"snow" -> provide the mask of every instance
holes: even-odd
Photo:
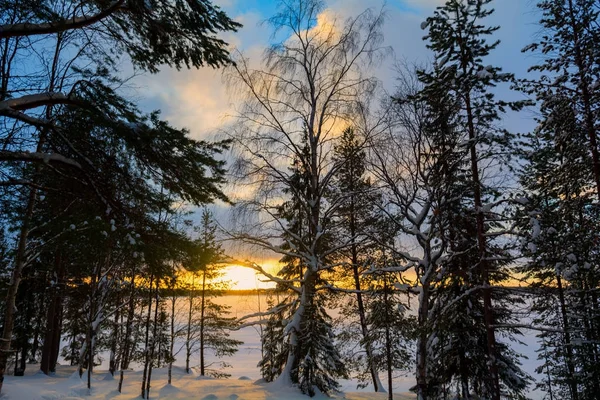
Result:
[[[125,371],[122,394],[117,391],[118,377],[113,377],[105,371],[97,371],[92,377],[92,390],[88,391],[85,381],[80,379],[74,366],[58,366],[56,374],[50,377],[37,372],[36,367],[31,365],[27,368],[25,377],[6,376],[3,390],[3,400],[22,400],[29,399],[52,400],[56,399],[69,400],[97,400],[116,399],[123,400],[138,399],[142,372],[138,371]],[[193,374],[186,374],[183,368],[174,367],[172,385],[167,385],[167,368],[154,369],[150,394],[150,399],[181,399],[226,400],[242,399],[249,400],[285,399],[294,400],[305,400],[309,397],[302,394],[296,389],[242,379],[216,380],[218,379],[201,379]],[[333,395],[332,399],[364,400],[369,399],[386,399],[386,393],[367,393],[349,393]],[[398,395],[394,399],[409,399],[414,397]],[[322,395],[313,398],[317,399],[328,399]]]
[[[488,71],[489,70],[483,69],[476,73],[476,76],[481,79],[485,79],[490,78],[494,75]]]
[[[260,378],[260,372],[257,366],[261,351],[258,327],[249,326],[232,332],[232,338],[244,341],[235,357],[223,359],[233,366],[224,371],[232,375],[230,379],[216,379],[185,374],[182,364],[184,358],[179,356],[173,367],[173,385],[167,385],[167,368],[153,369],[150,399],[194,399],[243,400],[304,400],[309,399],[282,380],[266,385]],[[2,400],[41,399],[100,400],[111,399],[126,400],[139,399],[142,371],[126,371],[122,395],[117,392],[118,376],[113,379],[106,371],[108,367],[108,353],[104,353],[103,363],[95,369],[92,378],[92,390],[90,395],[84,382],[80,379],[74,366],[59,366],[54,376],[46,376],[38,372],[39,367],[35,365],[28,365],[24,377],[6,376],[3,391],[7,396]],[[521,342],[510,343],[513,349],[530,357],[522,362],[526,371],[536,377],[535,368],[538,364],[535,351],[538,347],[536,332],[527,331]],[[258,304],[256,295],[228,295],[216,300],[221,304],[233,306],[231,316],[237,318],[257,311]],[[334,395],[333,399],[366,400],[382,400],[387,398],[385,393],[373,394],[371,386],[357,392],[355,380],[340,380],[341,390],[346,393]],[[415,383],[415,377],[411,371],[403,375],[399,373],[395,375],[393,384],[396,400],[415,399],[408,391]],[[527,397],[538,400],[542,398],[542,394],[537,391],[531,391]],[[260,298],[260,309],[266,309],[266,295]],[[192,364],[198,361],[198,355],[194,354]],[[314,399],[325,400],[326,396],[318,396]],[[332,316],[337,317],[335,310],[331,310]],[[135,370],[139,369],[140,365],[134,365]],[[429,340],[438,340],[433,337]]]

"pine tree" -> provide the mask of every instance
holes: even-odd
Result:
[[[509,259],[508,254],[495,244],[488,234],[491,228],[502,228],[489,220],[499,220],[494,214],[502,211],[492,211],[492,202],[497,195],[485,183],[485,177],[481,168],[481,160],[492,158],[490,149],[506,143],[510,136],[505,132],[496,128],[495,123],[509,105],[513,110],[522,107],[523,103],[509,103],[496,100],[491,89],[498,84],[513,81],[513,75],[502,73],[500,68],[484,64],[484,58],[498,46],[498,41],[489,43],[487,39],[499,28],[483,26],[481,21],[494,11],[488,7],[492,0],[449,0],[421,25],[427,30],[427,47],[435,53],[437,74],[420,73],[420,79],[425,85],[421,96],[439,96],[438,92],[449,91],[460,106],[456,122],[467,132],[464,148],[469,158],[468,180],[470,184],[469,191],[462,195],[471,202],[451,211],[461,219],[467,212],[468,218],[462,226],[467,229],[454,238],[456,246],[463,240],[473,240],[477,252],[470,255],[458,264],[463,276],[456,276],[459,290],[477,287],[477,296],[471,296],[462,304],[468,308],[461,316],[470,316],[467,326],[476,327],[476,336],[466,345],[485,350],[482,355],[472,355],[480,367],[468,372],[462,367],[463,376],[470,375],[476,386],[475,390],[479,395],[497,400],[503,395],[519,396],[526,386],[527,381],[522,373],[517,373],[522,378],[514,379],[518,366],[507,346],[498,341],[495,325],[507,316],[499,299],[511,300],[492,291],[491,283],[505,281],[507,274],[503,267]],[[518,330],[508,328],[507,333],[518,333]],[[463,293],[454,293],[459,298],[464,298]],[[464,387],[462,393],[468,396],[468,390]],[[458,353],[465,355],[465,347]]]
[[[576,109],[569,96],[554,95],[545,99],[541,105],[541,116],[536,131],[525,136],[522,145],[522,155],[527,162],[521,174],[521,180],[528,196],[520,210],[524,235],[523,252],[532,259],[522,269],[537,291],[533,308],[537,314],[535,322],[543,326],[560,326],[563,332],[542,331],[539,336],[542,340],[540,351],[546,355],[539,369],[545,371],[550,380],[546,387],[573,399],[592,398],[597,389],[598,371],[596,362],[598,355],[596,347],[598,332],[598,302],[592,285],[597,285],[599,277],[597,271],[598,213],[593,185],[593,175],[589,167],[591,159],[584,125],[578,123]]]
[[[284,313],[287,303],[276,303],[270,295],[267,300],[267,307],[270,313],[266,323],[263,328],[261,338],[261,347],[263,350],[262,357],[258,364],[260,368],[261,375],[266,382],[272,382],[282,373],[287,359],[287,353],[288,347],[285,342],[284,330],[286,317]],[[279,298],[279,292],[276,297]]]
[[[243,342],[230,338],[229,330],[236,328],[235,318],[228,317],[230,306],[216,304],[212,299],[218,296],[223,295],[228,286],[227,282],[219,280],[223,275],[222,267],[217,264],[223,260],[223,250],[217,241],[216,232],[217,228],[212,215],[208,210],[204,208],[201,219],[200,234],[197,240],[200,250],[200,256],[198,260],[197,272],[199,276],[198,289],[200,297],[198,325],[199,325],[199,334],[200,376],[209,375],[219,377],[225,377],[229,375],[216,368],[209,368],[218,363],[206,361],[207,350],[211,350],[217,358],[234,355],[237,351],[237,346]],[[228,367],[227,363],[219,362],[220,367]]]
[[[571,399],[590,399],[597,395],[599,388],[598,354],[600,307],[595,290],[599,282],[597,246],[598,240],[598,199],[600,195],[600,164],[597,140],[598,81],[600,70],[597,44],[600,34],[597,22],[599,13],[596,2],[585,0],[541,0],[536,3],[542,15],[540,21],[544,34],[539,36],[539,40],[524,48],[523,52],[542,53],[543,61],[529,69],[536,74],[534,79],[522,81],[521,89],[536,98],[540,106],[537,129],[523,138],[523,155],[527,163],[521,175],[528,201],[524,203],[521,212],[524,235],[523,252],[532,259],[523,270],[532,281],[537,295],[534,302],[535,322],[543,326],[560,326],[562,333],[545,330],[538,335],[541,339],[540,356],[543,361],[537,370],[547,375],[547,381],[542,385],[546,391]]]
[[[340,341],[350,348],[346,364],[355,363],[361,385],[366,385],[364,375],[370,375],[370,380],[376,392],[384,391],[373,361],[373,351],[369,342],[365,340],[368,332],[365,306],[367,293],[363,293],[365,278],[362,273],[370,266],[366,265],[375,247],[369,236],[376,222],[376,203],[378,199],[370,179],[366,178],[366,153],[364,149],[364,139],[357,134],[353,127],[344,129],[335,150],[334,161],[341,165],[332,183],[331,197],[341,199],[333,223],[337,225],[335,236],[336,241],[350,245],[338,253],[337,258],[346,265],[339,272],[341,282],[348,282],[355,291],[352,300],[342,293],[341,324]],[[364,346],[365,357],[358,357],[352,342]],[[358,318],[359,334],[355,335],[352,331],[356,315]]]
[[[375,278],[371,289],[373,293],[369,302],[366,322],[369,330],[363,340],[363,345],[368,346],[373,349],[372,362],[377,372],[382,371],[386,373],[388,389],[388,399],[393,400],[393,376],[394,372],[411,370],[410,366],[413,359],[413,347],[414,329],[416,325],[414,317],[406,315],[407,308],[402,299],[404,293],[395,290],[393,284],[399,279],[392,273],[375,269],[372,273]]]

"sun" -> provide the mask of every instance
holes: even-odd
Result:
[[[248,290],[274,288],[275,287],[275,283],[267,281],[267,278],[258,273],[254,270],[248,267],[235,265],[231,265],[224,268],[224,273],[223,280],[231,282],[231,290]],[[279,268],[276,261],[271,263],[271,260],[261,263],[261,264],[266,271],[270,273],[275,273]]]

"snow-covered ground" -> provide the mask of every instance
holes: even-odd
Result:
[[[224,371],[232,375],[230,379],[215,380],[186,375],[182,370],[184,356],[180,354],[175,363],[172,386],[167,386],[166,369],[153,369],[151,399],[196,399],[207,400],[228,399],[282,400],[307,399],[291,388],[279,388],[273,385],[255,384],[261,377],[257,364],[261,356],[260,338],[258,327],[246,327],[240,330],[232,332],[232,337],[243,342],[235,356],[224,360],[232,366]],[[108,357],[104,356],[104,362],[97,368],[92,376],[92,392],[88,393],[87,387],[74,372],[76,367],[61,365],[54,376],[48,377],[40,373],[37,365],[28,365],[25,377],[6,377],[3,391],[10,400],[31,400],[77,399],[82,398],[92,400],[118,399],[125,400],[139,398],[141,386],[141,371],[126,371],[123,394],[116,392],[118,380],[108,375]],[[257,312],[259,307],[257,295],[228,295],[217,301],[232,306],[232,316],[238,317]],[[526,336],[522,338],[523,343],[513,343],[514,349],[530,358],[522,362],[524,370],[536,377],[534,370],[537,363],[535,350],[538,346],[534,334],[526,331]],[[356,400],[369,399],[386,399],[386,396],[373,393],[370,387],[358,391],[354,380],[341,380],[341,389],[345,394],[336,397]],[[396,399],[404,399],[415,398],[408,391],[415,383],[414,376],[399,375],[394,378],[393,387]],[[530,392],[529,397],[535,400],[542,399],[542,393]],[[260,297],[260,309],[264,310],[266,306],[265,296]],[[192,365],[199,362],[197,354],[192,360]]]
[[[117,391],[118,379],[105,372],[99,372],[93,375],[91,392],[87,388],[86,383],[79,378],[75,367],[61,365],[54,376],[49,377],[37,372],[35,368],[30,368],[24,377],[6,376],[3,400],[105,400],[110,399],[125,400],[140,399],[141,371],[128,371],[125,376],[122,394]],[[172,385],[167,385],[167,369],[153,369],[150,399],[183,399],[218,400],[307,400],[305,396],[295,389],[274,384],[255,383],[248,377],[243,376],[236,379],[219,380],[185,374],[183,368],[174,368]],[[362,392],[333,395],[333,399],[364,400],[385,400],[387,395]],[[411,399],[407,396],[397,395],[394,399]],[[315,399],[323,399],[328,397],[316,395]]]

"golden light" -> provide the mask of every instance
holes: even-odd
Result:
[[[269,282],[267,278],[248,267],[232,265],[224,268],[223,280],[230,281],[231,285],[230,290],[248,290],[272,288],[276,287],[274,282]],[[268,273],[275,274],[279,268],[279,262],[276,260],[264,260],[259,263]]]

